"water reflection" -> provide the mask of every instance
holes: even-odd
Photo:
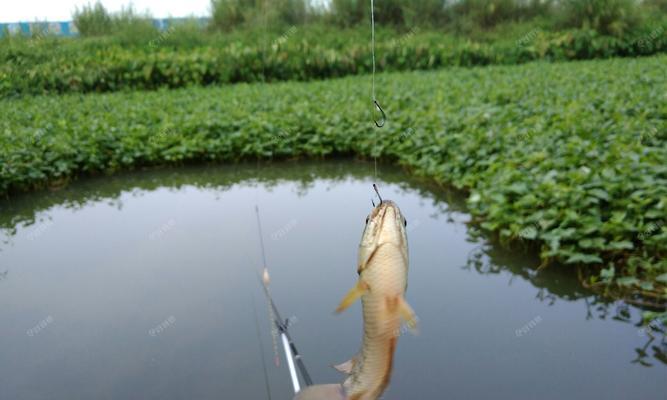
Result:
[[[257,250],[253,206],[260,198],[267,216],[265,237],[271,264],[279,266],[273,275],[276,300],[288,315],[298,315],[300,323],[294,326],[294,336],[317,382],[333,382],[341,378],[327,366],[345,360],[359,347],[360,316],[332,317],[331,312],[354,278],[354,261],[361,228],[370,205],[372,164],[347,162],[187,167],[175,170],[151,170],[83,180],[65,189],[22,195],[0,201],[0,269],[0,338],[0,374],[10,385],[0,385],[0,398],[38,397],[52,389],[52,398],[98,397],[141,398],[219,398],[225,392],[232,398],[263,398],[264,386],[258,361],[247,358],[257,350],[248,292],[258,288],[247,267],[261,264],[253,254]],[[553,267],[538,270],[539,260],[531,249],[499,247],[470,227],[463,197],[458,193],[406,175],[400,168],[381,168],[382,183],[407,213],[411,256],[410,284],[407,296],[423,323],[421,336],[403,338],[397,352],[395,376],[385,398],[487,398],[493,396],[512,398],[660,398],[667,389],[664,380],[666,346],[663,326],[640,327],[641,308],[605,299],[581,287],[573,270]],[[289,398],[288,378],[280,370],[270,369],[269,381],[276,398]],[[27,342],[25,332],[51,314],[55,320]],[[272,354],[270,334],[265,323],[262,334],[266,354]],[[613,382],[605,386],[596,377],[608,376]]]
[[[60,190],[39,192],[39,194],[19,194],[7,199],[0,200],[0,228],[9,236],[15,235],[18,226],[32,226],[39,222],[36,218],[39,213],[56,205],[68,209],[79,209],[94,202],[104,202],[119,209],[124,206],[120,197],[122,193],[130,193],[134,196],[141,196],[148,192],[163,188],[176,192],[187,186],[212,191],[221,195],[240,183],[247,187],[261,187],[269,191],[283,183],[296,183],[295,193],[301,197],[305,196],[317,181],[327,181],[330,186],[346,180],[367,179],[370,172],[366,163],[361,162],[351,163],[312,163],[301,162],[270,165],[250,165],[246,164],[205,167],[195,167],[187,166],[177,169],[147,169],[140,172],[126,172],[100,178],[81,179],[73,185]],[[465,207],[464,197],[452,191],[448,191],[434,185],[425,179],[413,178],[406,180],[405,172],[395,167],[384,167],[382,171],[382,181],[387,184],[393,184],[405,191],[415,191],[420,197],[431,200],[436,208],[438,214],[450,215],[454,212],[464,211]],[[224,173],[219,169],[224,167]]]
[[[661,332],[662,340],[656,343],[656,337],[651,334],[650,333],[649,338],[643,347],[635,349],[637,357],[631,362],[639,364],[645,367],[651,367],[654,365],[650,360],[653,358],[660,361],[664,364],[667,364],[667,344],[665,341],[665,333],[663,329]],[[652,352],[649,351],[649,345]]]
[[[642,347],[638,347],[634,349],[638,356],[630,362],[646,367],[653,367],[656,361],[667,364],[667,337],[664,325],[655,320],[647,324],[642,324],[643,320],[636,310],[632,309],[630,305],[621,301],[609,302],[601,302],[599,298],[585,298],[585,303],[587,307],[586,320],[593,319],[593,318],[604,319],[610,318],[616,321],[627,323],[635,326],[637,330],[637,335],[642,338],[646,338],[646,342]]]
[[[653,367],[656,362],[667,365],[667,337],[665,327],[656,320],[644,327],[642,314],[643,310],[619,300],[615,301],[595,294],[580,285],[575,273],[568,270],[568,266],[554,266],[547,268],[539,268],[540,262],[535,253],[526,252],[522,255],[518,256],[516,251],[510,254],[506,249],[497,248],[487,243],[480,243],[469,252],[463,269],[481,274],[499,274],[509,271],[511,274],[508,280],[508,286],[519,276],[529,282],[537,289],[535,299],[550,306],[555,305],[557,301],[571,301],[582,300],[586,307],[581,311],[586,320],[596,319],[601,320],[609,319],[635,326],[639,337],[646,337],[646,343],[641,347],[634,349],[638,356],[630,362],[646,367]]]

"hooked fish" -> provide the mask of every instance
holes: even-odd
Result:
[[[404,298],[407,287],[408,257],[408,246],[406,230],[407,223],[396,204],[391,201],[381,201],[379,205],[373,209],[367,219],[359,248],[358,267],[359,280],[355,286],[349,291],[336,310],[339,314],[361,297],[362,304],[364,333],[360,352],[350,360],[334,367],[338,370],[349,375],[342,384],[317,385],[308,387],[298,392],[294,400],[377,400],[388,386],[393,366],[393,358],[403,320],[414,331],[417,321],[416,316]]]

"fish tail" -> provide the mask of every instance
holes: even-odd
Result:
[[[307,387],[297,393],[293,400],[349,400],[342,385],[340,384],[325,384],[323,385],[316,385]]]

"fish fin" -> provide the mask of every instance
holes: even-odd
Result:
[[[351,374],[353,368],[356,362],[356,356],[343,363],[336,365],[333,366],[333,368],[340,372],[348,375]]]
[[[294,398],[294,400],[347,400],[348,398],[342,385],[340,384],[327,384],[323,385],[316,385],[307,387],[298,392]]]
[[[336,313],[340,313],[346,309],[350,306],[364,294],[369,288],[369,287],[364,281],[360,279],[354,287],[348,292],[335,311]]]
[[[406,323],[411,333],[416,334],[418,333],[418,319],[411,307],[403,297],[400,297],[399,302],[399,312],[401,317]]]

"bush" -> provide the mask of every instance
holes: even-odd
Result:
[[[347,27],[358,25],[364,20],[366,13],[366,1],[362,0],[331,0],[331,19],[336,24],[340,26]]]
[[[174,27],[135,46],[125,45],[115,36],[82,40],[13,40],[12,45],[0,47],[0,97],[30,94],[76,92],[103,92],[136,89],[176,88],[185,86],[267,81],[324,79],[368,73],[371,68],[368,49],[368,29],[336,31],[307,28],[290,28],[272,42],[267,42],[264,31],[246,31],[218,36],[210,36],[200,42],[188,41]],[[377,66],[382,71],[428,70],[446,67],[521,63],[541,59],[554,61],[617,57],[632,57],[667,52],[667,20],[657,24],[644,24],[622,38],[602,35],[593,30],[571,30],[563,32],[552,32],[535,29],[508,33],[506,37],[484,42],[467,40],[433,31],[415,30],[405,33],[384,29],[377,29]]]
[[[76,8],[73,16],[73,21],[79,32],[83,36],[98,36],[110,34],[113,29],[112,17],[98,0],[94,5],[88,4],[83,6],[82,9]]]
[[[453,14],[452,21],[462,21],[460,26],[463,27],[462,31],[478,28],[487,29],[495,26],[503,22],[513,20],[518,18],[520,7],[516,0],[463,0],[451,6],[450,11]]]
[[[442,0],[422,0],[424,1],[404,2],[402,9],[403,17],[405,24],[411,27],[426,25],[431,27],[442,26],[447,22],[446,7],[446,2]]]
[[[275,10],[272,21],[274,25],[296,25],[305,23],[308,11],[308,7],[307,0],[272,0],[270,9]]]
[[[112,32],[118,37],[121,44],[136,43],[146,43],[156,36],[159,32],[152,22],[152,17],[148,13],[138,14],[131,5],[129,7],[121,9],[119,13],[112,15]]]
[[[639,9],[635,0],[563,0],[562,5],[562,21],[564,26],[574,28],[592,29],[602,34],[617,36],[621,36],[637,26],[640,21],[640,16]]]
[[[110,14],[102,4],[98,1],[93,5],[89,4],[84,6],[80,9],[76,9],[73,16],[73,20],[80,34],[85,37],[96,36],[113,35],[117,36],[121,44],[144,42],[148,41],[157,34],[157,29],[152,25],[151,17],[148,13],[138,14],[131,5],[126,8],[122,8],[120,12],[115,14]]]
[[[667,0],[646,0],[642,3],[650,10],[653,9],[651,10],[667,13]]]
[[[204,27],[198,19],[188,19],[177,23],[170,24],[169,28],[156,39],[155,38],[153,43],[159,42],[159,44],[169,46],[173,48],[193,48],[205,46],[208,41],[208,37],[204,33]]]
[[[405,26],[404,9],[405,1],[401,0],[381,0],[374,3],[375,19],[376,23],[384,25],[401,26]]]
[[[374,2],[375,22],[380,25],[390,25],[394,27],[434,26],[441,26],[445,21],[445,0],[426,0],[413,2],[402,0],[383,0]],[[370,2],[361,0],[331,0],[330,20],[339,26],[348,27],[363,24],[370,24]]]
[[[254,11],[256,5],[254,0],[211,0],[211,27],[216,30],[229,31],[244,24],[249,16],[248,11]]]
[[[295,25],[305,23],[310,10],[308,0],[211,0],[212,13],[211,28],[215,30],[227,32],[243,26],[249,26],[260,27],[264,29]]]

